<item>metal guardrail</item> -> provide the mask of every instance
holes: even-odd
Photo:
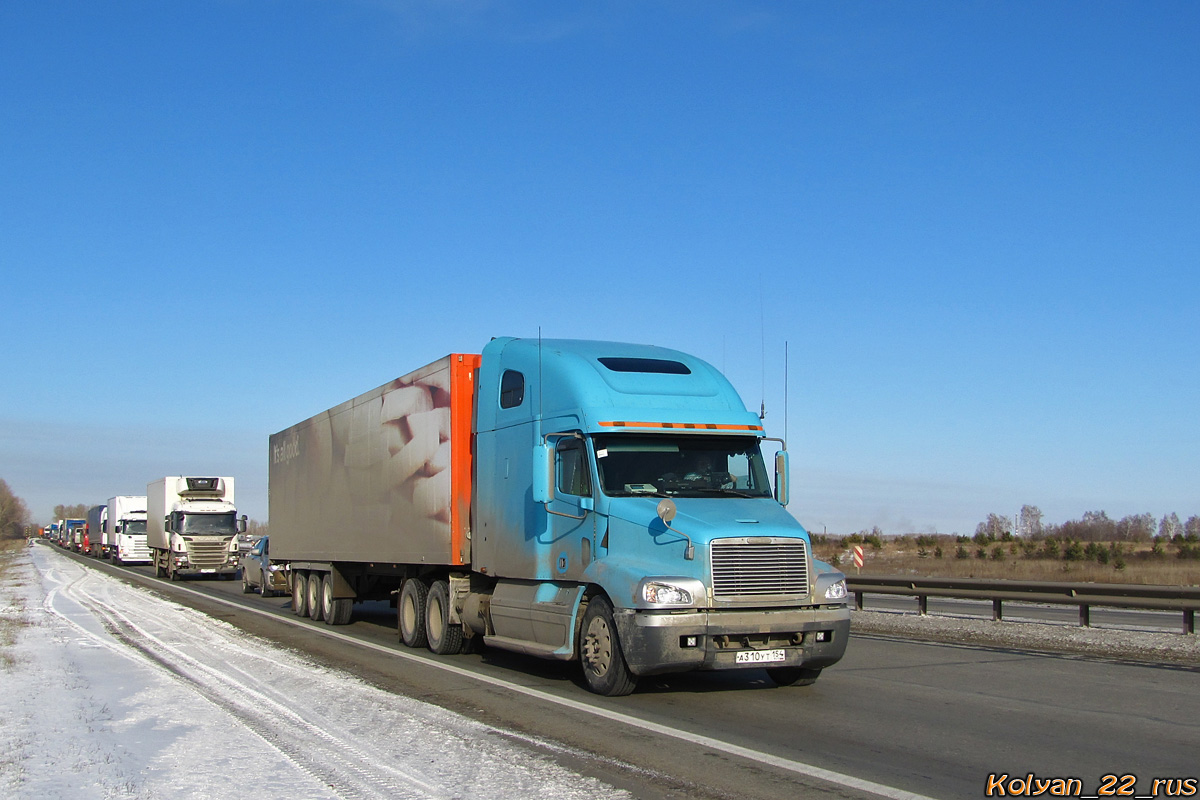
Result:
[[[863,610],[863,594],[884,594],[917,597],[920,615],[926,615],[928,597],[939,597],[992,601],[993,620],[1003,619],[1003,602],[1015,602],[1077,606],[1079,610],[1079,625],[1086,627],[1090,625],[1090,609],[1094,606],[1182,612],[1183,634],[1195,635],[1195,612],[1200,609],[1200,587],[1139,585],[940,578],[915,578],[908,576],[847,576],[848,590],[854,594],[856,609]]]

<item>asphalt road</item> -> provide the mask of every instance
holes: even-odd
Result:
[[[357,606],[351,625],[332,627],[293,617],[289,599],[242,595],[239,581],[198,580],[175,584],[153,578],[149,568],[120,568],[92,561],[97,567],[153,586],[176,599],[386,688],[432,702],[507,730],[579,772],[595,776],[646,798],[959,798],[984,797],[990,776],[1080,779],[1084,796],[1095,796],[1105,775],[1137,775],[1137,793],[1148,795],[1154,778],[1196,778],[1200,767],[1200,669],[1149,665],[854,635],[845,658],[811,687],[778,688],[759,670],[645,678],[635,694],[622,698],[599,698],[583,689],[575,664],[552,663],[497,650],[443,658],[396,644],[395,613],[383,603]]]

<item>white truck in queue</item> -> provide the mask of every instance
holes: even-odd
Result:
[[[114,496],[107,501],[107,510],[102,529],[102,546],[105,557],[111,557],[116,564],[143,564],[151,562],[150,550],[147,545],[147,496]]]
[[[234,501],[234,478],[228,477],[167,476],[147,485],[147,542],[156,575],[174,580],[199,575],[216,575],[223,578],[234,578],[239,568],[237,534],[246,530],[246,516],[238,518]]]

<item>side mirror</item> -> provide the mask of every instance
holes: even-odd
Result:
[[[245,533],[247,529],[247,515],[243,514],[237,523],[237,529],[239,533]]]
[[[659,503],[656,510],[659,518],[667,525],[675,518],[677,511],[676,505],[672,499],[668,498],[664,498]]]
[[[535,446],[532,463],[532,490],[534,502],[548,504],[554,499],[554,448],[549,442],[543,442]]]
[[[164,518],[165,527],[167,531],[174,532],[177,524],[177,512],[172,512]]]
[[[786,506],[789,501],[789,461],[787,451],[783,450],[776,453],[775,460],[775,497],[780,504]]]

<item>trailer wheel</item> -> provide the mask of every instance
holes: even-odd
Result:
[[[422,581],[416,578],[408,578],[403,583],[397,604],[397,617],[399,638],[405,645],[415,648],[425,647],[428,643],[426,632],[425,620],[428,589]]]
[[[298,616],[307,616],[307,586],[306,573],[302,572],[296,572],[293,574],[292,587],[292,603],[293,613]]]
[[[429,649],[439,655],[457,654],[461,652],[463,635],[461,626],[450,623],[450,594],[448,581],[438,580],[431,583],[426,604],[425,625]]]
[[[591,691],[601,695],[611,697],[628,695],[636,689],[637,679],[629,670],[621,650],[611,604],[606,597],[596,596],[589,601],[583,618],[582,633],[578,646],[584,677]]]
[[[324,576],[321,583],[322,613],[325,622],[330,625],[343,625],[348,623],[352,612],[353,598],[333,598],[333,577],[332,573]]]
[[[806,686],[814,684],[822,672],[821,668],[789,667],[766,668],[767,675],[779,686]]]
[[[315,621],[320,621],[323,619],[322,596],[321,587],[323,582],[321,573],[315,572],[310,572],[306,584],[306,600],[307,610],[309,618]]]

